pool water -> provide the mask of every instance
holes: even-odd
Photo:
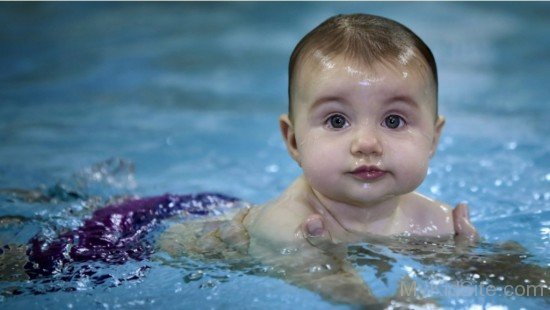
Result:
[[[548,90],[550,66],[550,3],[81,3],[1,3],[0,16],[4,26],[0,31],[0,121],[0,244],[23,244],[38,232],[50,237],[80,225],[85,217],[114,197],[131,195],[144,196],[172,193],[221,192],[260,204],[277,196],[301,172],[286,152],[278,130],[277,117],[286,111],[287,61],[294,46],[305,33],[330,16],[339,13],[363,12],[390,17],[410,27],[431,46],[438,62],[440,81],[440,112],[448,118],[440,146],[420,192],[451,204],[466,200],[470,205],[471,219],[488,245],[513,240],[529,250],[524,261],[548,269],[550,236],[550,94]],[[278,308],[299,307],[321,309],[349,307],[327,302],[316,294],[271,277],[261,268],[236,270],[220,264],[207,264],[187,259],[173,259],[160,252],[149,259],[113,266],[92,262],[83,273],[67,270],[47,279],[0,282],[0,304],[2,308],[159,308]],[[377,297],[393,294],[406,274],[425,285],[452,282],[441,265],[423,263],[418,256],[393,252],[381,245],[366,244],[349,254]],[[548,298],[460,295],[437,297],[440,305],[447,308],[548,308]],[[162,230],[161,226],[151,233],[152,238]]]

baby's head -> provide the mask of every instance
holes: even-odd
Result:
[[[289,113],[280,118],[281,130],[290,154],[302,168],[305,176],[313,189],[331,199],[364,205],[368,201],[378,201],[410,192],[420,185],[426,174],[429,160],[435,151],[444,121],[437,113],[437,72],[434,58],[430,50],[423,41],[405,26],[385,18],[361,14],[335,16],[325,21],[305,36],[294,49],[289,63]]]
[[[430,49],[418,36],[405,26],[395,21],[382,17],[365,14],[353,14],[351,15],[336,15],[326,20],[304,36],[294,49],[291,55],[289,65],[289,76],[288,93],[289,97],[288,116],[293,120],[293,106],[296,99],[297,84],[299,84],[300,72],[307,66],[330,66],[331,59],[341,55],[355,65],[370,68],[377,64],[390,65],[402,64],[415,66],[418,71],[431,81],[433,88],[433,94],[435,98],[434,115],[437,116],[437,102],[438,80],[436,62]]]

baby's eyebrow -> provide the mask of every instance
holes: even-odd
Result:
[[[314,101],[310,108],[310,112],[321,106],[325,104],[335,102],[333,103],[338,103],[347,105],[348,103],[343,97],[330,95],[331,96],[325,96],[321,97]]]
[[[396,103],[401,103],[401,102],[416,108],[420,107],[419,106],[418,102],[411,97],[407,95],[397,95],[391,97],[387,100],[386,101],[387,104]]]
[[[323,96],[315,100],[309,109],[310,112],[314,111],[320,107],[330,103],[334,104],[338,104],[346,106],[349,106],[350,104],[345,97],[336,95],[326,95],[328,96]],[[420,108],[419,103],[412,97],[406,94],[399,94],[390,97],[382,102],[385,105],[402,104],[410,107],[411,108],[416,109]]]

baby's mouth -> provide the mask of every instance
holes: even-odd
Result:
[[[361,166],[350,172],[353,176],[361,180],[366,181],[373,181],[378,179],[384,176],[387,172],[378,168],[379,167],[373,166]]]

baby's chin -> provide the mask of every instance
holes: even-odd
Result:
[[[338,193],[328,193],[325,196],[321,191],[320,193],[324,196],[331,201],[361,208],[367,208],[370,206],[376,205],[400,196],[407,193],[386,193],[382,195],[377,195],[361,193],[344,193],[346,194]]]

